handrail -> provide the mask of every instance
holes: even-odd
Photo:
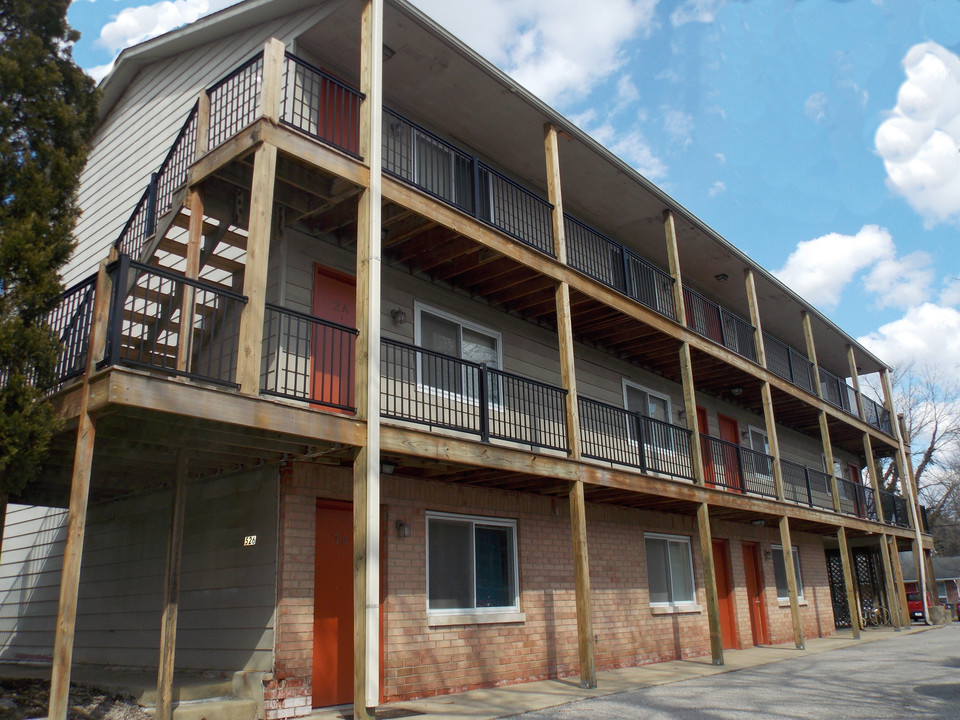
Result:
[[[688,286],[683,286],[686,315],[686,322],[689,329],[715,342],[756,363],[755,329],[751,324],[712,301]]]

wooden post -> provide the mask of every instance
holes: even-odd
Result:
[[[156,720],[171,720],[173,713],[173,682],[177,629],[179,592],[180,584],[187,477],[187,453],[182,449],[177,452],[176,473],[172,496],[171,519],[167,543],[163,596],[163,611],[161,621],[161,633],[157,688]]]
[[[854,639],[860,639],[860,629],[859,610],[853,583],[853,572],[851,558],[846,536],[845,527],[841,526],[837,530],[837,537],[839,546],[847,600],[851,622],[851,628]]]
[[[847,354],[849,371],[856,397],[858,416],[861,420],[865,420],[864,404],[859,380],[858,369],[856,361],[855,352],[853,346],[848,344],[847,347]]]
[[[553,206],[552,215],[552,227],[556,257],[563,264],[567,263],[564,216],[562,197],[558,140],[558,134],[554,125],[547,123],[544,127],[544,137],[548,199]]]
[[[887,540],[895,577],[896,581],[896,588],[899,602],[900,620],[901,627],[910,627],[910,619],[902,568],[899,552],[899,548],[896,537],[888,535]]]
[[[280,123],[283,92],[283,86],[285,54],[285,46],[281,41],[275,38],[270,38],[264,46],[263,57],[263,81],[260,98],[260,104],[261,116],[276,123]]]
[[[663,214],[668,259],[670,274],[674,281],[673,285],[674,301],[677,314],[677,320],[682,326],[687,327],[683,290],[682,276],[678,250],[677,237],[674,215],[671,210],[665,210]]]
[[[197,105],[197,122],[195,154],[194,161],[198,160],[209,151],[210,98],[206,90],[202,89],[199,94]]]
[[[799,650],[805,650],[805,643],[799,606],[799,592],[793,558],[793,549],[788,517],[784,515],[779,518],[779,526],[785,571],[787,581],[795,646]]]
[[[51,675],[50,701],[48,714],[49,720],[66,720],[67,712],[79,583],[96,429],[95,419],[89,413],[89,379],[94,369],[98,352],[101,356],[110,308],[111,283],[106,270],[107,260],[100,262],[95,290],[94,315],[89,338],[89,352],[82,382],[75,456],[71,484],[65,543],[62,567]]]
[[[591,594],[583,480],[577,479],[570,488],[570,507],[574,557],[574,570],[578,644],[578,651],[580,667],[580,688],[597,688],[597,682],[594,649],[594,639],[592,621]]]
[[[688,429],[691,433],[690,445],[692,469],[695,477],[695,482],[701,486],[705,486],[705,476],[699,425],[697,415],[697,407],[690,352],[688,342],[682,342],[680,348],[680,360],[686,424]]]
[[[877,517],[877,521],[881,523],[885,523],[884,513],[880,499],[880,480],[877,470],[876,460],[872,448],[872,442],[869,433],[863,433],[863,444],[868,476],[874,492],[874,507]]]
[[[562,282],[557,284],[555,293],[558,339],[561,373],[563,386],[566,391],[566,417],[569,451],[572,458],[577,459],[581,458],[580,429],[574,354],[574,344],[572,330],[572,318],[570,308],[569,286]],[[548,194],[548,198],[553,207],[552,212],[552,227],[555,251],[559,262],[566,263],[567,259],[557,129],[548,122],[544,127],[544,140]]]
[[[816,350],[810,317],[808,311],[804,310],[801,313],[805,342],[809,360],[813,365],[812,372],[815,391],[818,398],[823,399],[823,392],[820,377]]]
[[[756,292],[754,274],[752,268],[746,268],[744,271],[746,289],[751,321],[755,329],[755,335],[754,337],[757,360],[762,367],[766,368],[767,364],[765,352],[765,345],[763,337],[761,320],[759,308],[759,304]]]
[[[707,608],[712,661],[712,665],[724,666],[721,628],[712,539],[708,505],[704,502],[699,504],[697,514],[698,533],[700,541],[701,556],[703,561],[703,574]]]
[[[899,596],[896,590],[888,547],[885,534],[879,535],[879,544],[881,557],[885,579],[885,587],[890,614],[891,623],[896,631],[900,631],[901,627],[899,605]]]
[[[195,281],[199,276],[200,254],[204,216],[204,207],[202,197],[198,189],[191,187],[188,191],[187,205],[190,212],[186,258],[185,277]],[[195,287],[184,283],[180,314],[177,355],[177,369],[180,373],[189,371],[192,348],[195,295]]]
[[[922,552],[923,547],[919,508],[919,491],[914,474],[910,446],[911,440],[902,415],[894,415],[893,388],[888,368],[880,372],[886,407],[891,415],[891,424],[898,446],[895,458],[897,465],[901,487],[904,491],[910,508],[915,542]],[[917,569],[925,620],[929,625],[929,616],[927,604],[928,574],[924,564],[918,564]]]
[[[266,287],[269,256],[277,156],[277,147],[264,143],[255,152],[249,217],[246,260],[243,281],[243,293],[248,299],[241,312],[239,332],[239,349],[237,367],[237,380],[242,393],[255,396],[259,394]]]
[[[365,421],[364,445],[358,450],[353,470],[354,531],[354,719],[373,720],[379,699],[379,667],[380,645],[379,629],[380,517],[380,414],[379,399],[381,283],[381,214],[382,204],[381,171],[383,0],[365,0],[361,17],[361,91],[364,96],[360,109],[360,152],[369,168],[369,185],[361,192],[358,207],[357,246],[357,296],[356,387],[357,418]]]

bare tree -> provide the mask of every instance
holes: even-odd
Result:
[[[935,367],[924,365],[917,368],[910,364],[894,370],[892,379],[894,387],[894,408],[904,416],[904,424],[911,442],[911,456],[921,504],[927,508],[928,521],[938,552],[954,553],[960,551],[960,382],[953,380]],[[891,457],[881,460],[881,487],[892,492],[898,485],[897,468]]]

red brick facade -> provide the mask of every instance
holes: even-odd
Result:
[[[382,701],[386,702],[576,674],[578,667],[569,503],[564,499],[384,476],[381,490],[386,562],[383,631]],[[694,517],[588,504],[587,517],[596,661],[600,670],[709,654],[709,637],[699,544]],[[350,500],[351,469],[298,463],[280,473],[280,538],[275,675],[265,688],[267,718],[299,717],[310,712],[315,511],[317,498]],[[522,622],[430,626],[426,609],[425,520],[427,510],[516,519]],[[742,540],[760,542],[771,642],[786,642],[793,638],[789,607],[778,604],[770,546],[780,542],[776,529],[715,522],[714,537],[728,539],[739,642],[743,648],[753,644],[744,583]],[[645,531],[690,536],[698,609],[694,612],[654,614],[649,604],[646,575]],[[805,637],[832,634],[834,625],[822,543],[818,537],[795,533],[804,587],[802,613]],[[410,535],[402,538],[395,528],[398,519],[410,526]]]

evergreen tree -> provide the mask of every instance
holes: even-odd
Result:
[[[70,256],[73,247],[72,232],[79,213],[75,193],[86,158],[86,141],[96,121],[97,94],[93,82],[73,62],[70,48],[80,35],[65,22],[70,0],[0,0],[0,508],[6,496],[15,497],[39,471],[39,464],[60,421],[42,395],[50,387],[59,341],[45,324],[46,314],[57,305],[62,289],[58,271]]]

